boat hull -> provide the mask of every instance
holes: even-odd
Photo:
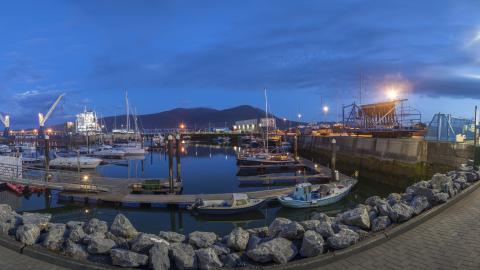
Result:
[[[201,214],[216,215],[226,215],[242,213],[257,210],[266,204],[266,200],[261,201],[261,202],[244,207],[233,208],[227,207],[217,207],[213,208],[209,207],[204,207],[200,206],[194,209],[199,213]]]
[[[282,206],[292,208],[312,208],[324,206],[336,203],[348,195],[352,187],[350,187],[343,192],[337,195],[322,199],[318,199],[309,201],[293,200],[286,200],[282,197],[279,197],[278,200]]]

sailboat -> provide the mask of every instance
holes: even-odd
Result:
[[[280,165],[295,163],[296,161],[288,152],[278,153],[273,153],[269,151],[269,125],[270,119],[268,116],[268,107],[267,90],[265,87],[264,91],[265,103],[265,116],[266,128],[264,144],[264,152],[248,152],[241,154],[237,155],[237,163],[245,165],[275,164]]]
[[[141,147],[141,143],[140,145],[136,140],[133,142],[131,142],[119,144],[115,144],[114,146],[115,148],[124,152],[126,156],[135,155],[144,155],[145,153],[145,149]],[[126,114],[126,129],[122,130],[118,130],[121,131],[118,133],[129,134],[134,134],[136,138],[138,131],[137,118],[136,113],[134,113],[135,127],[134,131],[130,129],[130,110],[127,92],[125,92]]]

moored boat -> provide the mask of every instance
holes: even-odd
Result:
[[[95,169],[102,161],[101,159],[90,157],[83,156],[75,157],[74,156],[70,157],[65,157],[57,156],[57,157],[49,162],[49,166],[52,167],[60,168],[73,169]]]
[[[297,184],[293,193],[288,195],[278,197],[278,200],[282,206],[293,208],[307,208],[324,206],[332,204],[337,202],[346,196],[354,185],[358,182],[354,179],[349,179],[339,183],[321,184],[316,188],[309,183],[305,183]]]
[[[188,207],[193,210],[193,209],[202,214],[210,214],[214,215],[235,214],[246,212],[259,209],[266,203],[266,199],[253,199],[249,198],[247,194],[243,193],[233,193],[231,200],[207,200],[199,199],[192,206]]]

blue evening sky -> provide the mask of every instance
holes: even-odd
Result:
[[[248,104],[263,108],[263,88],[268,87],[270,110],[280,117],[294,118],[300,112],[306,121],[322,120],[321,100],[331,108],[326,117],[330,120],[340,119],[342,104],[348,104],[359,98],[360,76],[364,82],[362,103],[385,100],[385,89],[394,87],[400,90],[400,97],[409,98],[412,105],[420,109],[427,122],[436,111],[472,118],[474,104],[480,104],[480,4],[478,0],[468,1],[361,1],[357,0],[337,1],[219,1],[88,1],[23,1],[2,1],[0,9],[0,111],[11,115],[13,128],[36,126],[36,114],[47,109],[59,93],[68,93],[49,123],[72,120],[74,115],[86,106],[105,116],[123,113],[123,96],[126,89],[139,114],[157,112],[178,107],[211,107],[219,109]]]

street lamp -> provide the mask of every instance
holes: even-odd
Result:
[[[326,116],[329,110],[329,107],[326,105],[324,105],[322,109],[324,114],[324,118],[323,121],[325,124],[326,120]]]

